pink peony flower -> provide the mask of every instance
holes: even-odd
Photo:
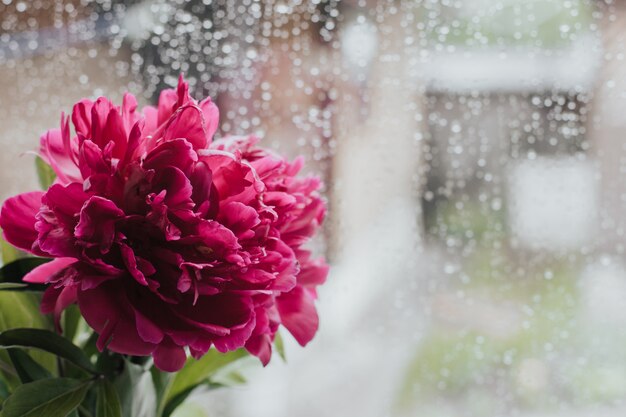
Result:
[[[8,242],[35,255],[55,258],[26,275],[25,281],[49,284],[41,304],[43,313],[54,313],[58,325],[61,311],[76,302],[85,320],[99,335],[97,347],[131,355],[152,355],[157,368],[176,372],[186,361],[185,347],[197,359],[212,346],[222,352],[244,347],[266,365],[270,359],[272,342],[281,323],[303,347],[313,338],[319,324],[315,307],[316,287],[324,282],[329,269],[323,259],[313,259],[303,245],[317,232],[326,211],[318,192],[320,181],[314,177],[297,177],[303,159],[290,162],[258,146],[256,137],[233,137],[212,141],[219,120],[218,109],[209,98],[198,103],[189,96],[187,83],[181,77],[177,90],[162,91],[157,107],[147,106],[139,113],[134,96],[126,94],[120,109],[105,98],[77,102],[70,117],[76,134],[70,135],[69,117],[62,117],[61,127],[42,135],[40,153],[56,172],[58,180],[46,191],[21,194],[5,201],[0,216],[0,225]]]

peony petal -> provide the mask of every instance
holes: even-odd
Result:
[[[272,353],[272,346],[270,336],[265,334],[256,336],[252,336],[245,344],[245,349],[251,354],[259,358],[265,367],[270,361]]]
[[[145,126],[145,134],[149,135],[153,134],[157,129],[159,125],[158,122],[158,111],[155,107],[151,106],[145,106],[142,110],[144,116]]]
[[[219,256],[228,259],[232,258],[235,262],[236,252],[241,246],[233,232],[216,221],[210,220],[200,220],[197,225],[192,236],[181,238],[178,243],[185,245],[195,245],[198,249],[202,248],[199,244],[203,246],[202,250],[214,256]]]
[[[51,129],[40,137],[40,154],[44,161],[48,163],[57,176],[59,182],[63,184],[81,180],[81,173],[76,163],[74,162],[77,156],[73,154],[77,152],[77,144],[73,143],[76,148],[68,149],[66,147],[60,129]]]
[[[59,296],[56,303],[54,311],[55,321],[56,325],[59,330],[61,329],[60,325],[61,313],[70,305],[75,303],[77,299],[77,287],[74,285],[64,287]]]
[[[62,332],[61,322],[62,312],[70,305],[76,302],[77,296],[76,286],[72,285],[73,286],[68,286],[57,289],[53,287],[49,287],[44,293],[41,303],[41,311],[45,314],[52,312],[54,313],[54,322],[56,330],[60,333]]]
[[[98,146],[98,145],[90,140],[84,140],[80,148],[79,155],[79,166],[82,177],[86,179],[95,174],[104,174],[109,175],[111,170],[110,164],[106,160],[102,150]]]
[[[189,104],[182,107],[175,112],[165,126],[162,133],[163,141],[170,141],[179,138],[184,138],[192,144],[194,149],[205,149],[208,144],[208,137],[202,112],[196,105]]]
[[[140,284],[144,286],[148,286],[148,283],[144,275],[137,267],[137,262],[135,256],[132,249],[128,246],[124,244],[119,244],[120,252],[124,263],[128,271],[133,278]]]
[[[168,166],[161,170],[155,178],[153,183],[154,191],[158,193],[164,190],[165,194],[163,202],[170,210],[190,210],[195,206],[191,198],[193,190],[189,180],[181,170],[172,166]]]
[[[161,125],[168,121],[173,113],[176,109],[176,104],[178,99],[178,95],[174,89],[165,89],[161,91],[158,102],[158,111],[157,126]]]
[[[55,184],[43,195],[42,200],[43,205],[38,215],[35,227],[38,232],[38,239],[37,243],[42,250],[56,257],[72,257],[79,258],[81,249],[75,244],[74,229],[78,220],[76,215],[89,195],[84,192],[80,183],[72,183],[66,186]]]
[[[218,351],[224,353],[244,347],[246,342],[250,338],[255,326],[255,317],[253,314],[249,320],[242,325],[235,328],[232,328],[229,335],[218,338],[213,341],[213,344]]]
[[[143,168],[147,170],[152,169],[157,171],[169,166],[176,167],[186,174],[191,172],[193,165],[198,159],[197,155],[192,146],[186,139],[175,139],[170,141],[161,143],[151,151],[147,155],[142,165]]]
[[[57,288],[53,286],[48,286],[44,292],[42,297],[40,306],[40,310],[42,314],[48,314],[53,312],[58,298],[60,294],[64,287]]]
[[[42,197],[44,193],[40,191],[36,191],[18,195],[14,197],[7,199],[3,205],[0,214],[0,227],[2,228],[5,239],[14,246],[32,253],[45,256],[45,253],[33,250],[33,245],[37,239],[38,234],[35,228],[36,216],[40,209],[42,204]]]
[[[186,355],[184,349],[170,341],[171,342],[159,344],[153,354],[155,366],[162,371],[169,372],[175,372],[180,370],[184,366],[186,359]]]
[[[124,124],[125,131],[130,131],[132,127],[136,124],[139,119],[139,115],[136,113],[137,105],[137,101],[133,94],[126,92],[123,97],[122,112],[122,117]]]
[[[139,336],[132,307],[128,300],[125,289],[117,281],[108,281],[91,290],[78,292],[78,304],[82,315],[90,326],[99,334],[98,348],[102,350],[107,342],[110,350],[118,353],[143,356],[152,353],[156,347],[154,344],[145,341]]]
[[[240,238],[247,232],[260,223],[259,214],[255,209],[239,202],[230,202],[221,206],[219,212],[218,221],[231,230],[236,235]]]
[[[300,261],[301,269],[297,277],[298,284],[306,286],[315,286],[323,284],[326,280],[330,268],[323,258],[321,258],[314,260],[308,260],[304,262]]]
[[[25,275],[22,280],[27,283],[42,284],[48,283],[50,278],[63,269],[77,261],[75,258],[56,258],[51,261],[41,265],[32,270]]]
[[[143,152],[143,146],[146,146],[141,142],[142,132],[144,128],[144,121],[140,120],[131,127],[129,136],[128,143],[125,154],[122,159],[118,165],[118,170],[123,171],[124,167],[133,161],[135,161]]]
[[[163,331],[136,309],[134,309],[137,332],[142,339],[147,342],[152,343],[158,344],[163,340],[164,336]]]
[[[299,286],[293,289],[289,292],[281,295],[276,299],[276,303],[281,319],[282,324],[287,328],[301,346],[304,346],[312,340],[318,328],[319,322],[318,316],[314,304],[313,297],[305,290]]]
[[[194,165],[193,171],[190,176],[190,181],[193,191],[191,198],[195,202],[198,208],[203,203],[209,200],[211,191],[212,181],[212,172],[204,162],[200,162]]]
[[[107,120],[111,111],[115,109],[115,107],[106,97],[99,97],[93,105],[91,109],[91,136],[87,136],[102,150],[105,146],[109,141],[106,135]]]
[[[124,212],[116,206],[114,202],[98,196],[93,196],[85,203],[80,212],[80,219],[75,229],[74,233],[77,239],[97,245],[102,253],[108,252],[112,244],[115,237],[115,221],[124,216]]]
[[[79,183],[73,183],[66,186],[55,184],[51,186],[42,198],[42,203],[47,206],[62,222],[68,225],[75,225],[76,221],[75,216],[79,213],[85,202],[91,196],[83,190],[83,185]]]
[[[217,106],[212,101],[210,97],[206,97],[199,105],[206,123],[206,132],[209,143],[211,141],[218,127],[219,123],[219,110]]]
[[[90,137],[91,131],[91,112],[94,104],[91,100],[83,99],[74,105],[71,118],[76,132],[84,137]]]
[[[104,143],[112,142],[115,144],[113,150],[113,157],[120,159],[125,155],[128,142],[128,138],[122,117],[117,109],[111,109],[108,114],[105,126],[102,135],[104,139],[102,139]]]

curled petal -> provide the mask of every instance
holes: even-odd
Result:
[[[38,284],[44,284],[49,282],[50,278],[66,267],[76,262],[76,258],[56,258],[56,259],[41,265],[28,272],[23,278],[23,282]]]
[[[184,138],[192,144],[194,149],[203,149],[207,147],[208,143],[208,136],[202,111],[195,105],[187,105],[178,109],[164,126],[162,134],[163,141],[168,141],[179,138]]]
[[[45,256],[44,252],[32,247],[39,236],[35,228],[36,216],[41,207],[43,192],[36,191],[18,195],[6,200],[0,213],[0,227],[2,228],[5,239],[13,245],[19,248],[36,254]]]
[[[71,118],[76,131],[78,134],[84,137],[89,137],[91,133],[91,112],[94,104],[91,100],[83,99],[74,105]]]
[[[188,174],[198,159],[197,155],[194,151],[191,143],[185,139],[175,139],[170,141],[161,143],[155,148],[148,153],[142,165],[143,169],[159,170],[169,166],[175,167]]]
[[[75,161],[78,147],[75,141],[69,143],[67,148],[60,129],[51,129],[40,137],[40,155],[51,167],[57,176],[59,182],[65,184],[76,181],[80,181],[81,177],[80,171]]]
[[[99,246],[101,252],[106,253],[110,248],[115,237],[115,221],[123,217],[125,213],[120,209],[110,200],[97,196],[93,196],[85,203],[80,212],[80,219],[75,229],[75,237],[85,242],[91,242]]]

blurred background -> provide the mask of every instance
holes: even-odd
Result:
[[[626,410],[626,2],[620,0],[176,0],[67,0],[0,0],[0,200],[37,187],[33,152],[43,131],[58,125],[60,114],[80,98],[106,95],[120,102],[123,91],[130,90],[145,104],[155,101],[161,88],[174,86],[180,72],[185,72],[197,97],[211,95],[221,108],[221,134],[258,133],[265,144],[293,157],[305,155],[309,172],[316,172],[327,182],[324,191],[330,209],[323,237],[314,245],[334,267],[318,301],[322,324],[315,340],[303,350],[285,333],[287,364],[276,355],[265,370],[253,360],[242,371],[249,383],[231,389],[198,393],[180,414],[230,417],[581,416],[623,416]]]

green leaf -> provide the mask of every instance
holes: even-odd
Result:
[[[8,354],[19,377],[22,383],[27,383],[42,379],[44,379],[52,377],[51,373],[32,358],[27,353],[20,349],[11,348],[13,349],[8,349]]]
[[[12,290],[21,289],[25,289],[29,286],[25,283],[19,283],[3,282],[1,283],[0,284],[0,290]]]
[[[198,360],[191,358],[188,359],[185,365],[175,376],[166,390],[164,394],[159,408],[160,414],[164,417],[169,416],[164,411],[172,412],[175,408],[168,404],[171,402],[177,405],[182,403],[192,390],[204,383],[209,382],[209,378],[219,370],[224,367],[248,355],[246,351],[242,349],[227,353],[221,353],[214,349],[210,349],[203,357]]]
[[[0,405],[10,394],[9,389],[5,381],[0,378]]]
[[[243,384],[247,382],[245,377],[242,374],[242,373],[236,370],[233,370],[229,372],[219,372],[214,375],[211,379],[211,384],[219,386],[226,387],[234,386]]]
[[[0,331],[16,328],[52,328],[52,321],[47,317],[41,314],[39,309],[40,299],[37,294],[29,293],[21,293],[10,291],[0,292]]]
[[[141,366],[132,363],[126,359],[124,370],[120,376],[115,382],[115,387],[119,395],[122,408],[122,415],[136,417],[154,417],[156,414],[156,394],[154,385],[150,371]]]
[[[52,259],[33,257],[29,257],[27,258],[17,259],[3,266],[0,270],[0,282],[5,283],[16,283],[26,285],[22,289],[34,291],[44,291],[47,286],[39,284],[29,284],[22,281],[23,277],[29,272],[37,267],[50,261]]]
[[[19,386],[7,399],[3,404],[2,417],[65,417],[81,403],[92,381],[83,381],[67,378],[53,378],[36,381]]]
[[[206,409],[206,406],[200,404],[192,403],[188,402],[179,407],[173,415],[172,413],[172,417],[210,417]]]
[[[113,379],[123,372],[125,368],[125,363],[126,361],[124,356],[120,354],[115,353],[107,349],[98,355],[95,367],[98,372],[103,375]]]
[[[164,372],[153,366],[150,370],[155,388],[157,399],[157,403],[161,404],[164,399],[164,396],[169,388],[173,379],[175,375],[174,373]]]
[[[51,331],[39,329],[12,329],[0,333],[0,347],[6,348],[13,347],[18,347],[37,348],[56,355],[66,360],[91,373],[97,373],[89,360],[80,348],[76,346],[66,339]]]
[[[165,406],[161,414],[164,417],[170,417],[184,402],[191,393],[199,385],[193,385],[184,390],[185,391],[180,392],[170,399]]]
[[[39,294],[31,293],[8,291],[0,291],[0,332],[6,330],[16,328],[52,328],[52,322],[49,317],[42,315],[39,309],[40,299]],[[50,371],[54,372],[56,369],[57,362],[54,356],[42,351],[30,352],[30,356]],[[10,369],[0,365],[0,376],[4,378],[8,385],[12,388],[20,384],[12,365],[8,365]],[[7,352],[0,348],[0,362],[8,364],[11,362]]]
[[[95,417],[121,417],[122,413],[120,400],[116,390],[112,383],[108,379],[104,379],[98,382],[97,390],[96,411]]]
[[[274,346],[276,350],[279,355],[283,360],[285,362],[287,361],[285,352],[283,339],[281,333],[277,331],[275,334],[274,345]]]
[[[42,189],[47,190],[53,183],[56,178],[56,174],[53,170],[41,157],[37,156],[35,160],[36,168],[39,181],[40,185]]]

